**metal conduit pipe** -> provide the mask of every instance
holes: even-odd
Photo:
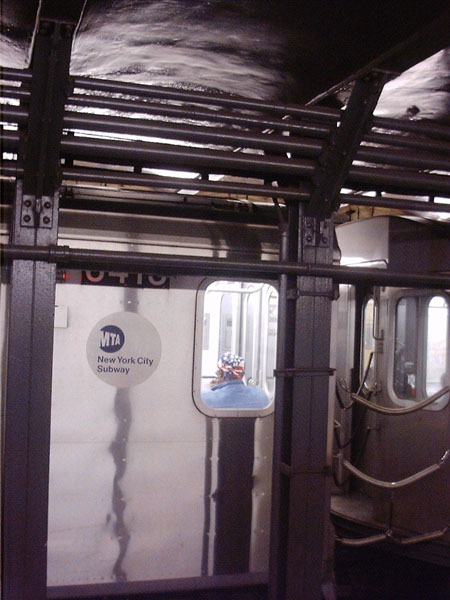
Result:
[[[206,120],[254,126],[260,129],[264,128],[287,131],[299,134],[307,134],[313,137],[323,138],[328,136],[330,132],[330,127],[317,124],[301,123],[285,120],[270,120],[237,115],[199,110],[194,106],[192,110],[167,105],[151,104],[144,102],[133,102],[112,98],[96,97],[90,96],[82,97],[72,96],[68,101],[68,105],[77,105],[132,112],[137,112],[141,109],[153,115],[171,116],[180,118]],[[364,136],[363,141],[389,146],[390,145],[410,147],[433,152],[449,154],[448,144],[434,140],[428,140],[421,138],[412,138],[383,133],[371,133]],[[1,92],[1,96],[19,99],[29,99],[30,91],[23,88],[11,86],[3,86]],[[403,121],[399,127],[403,129]]]
[[[0,167],[0,175],[7,177],[15,177],[19,178],[23,177],[23,168],[17,166],[17,161],[7,161],[3,159],[3,163]]]
[[[192,256],[164,256],[155,254],[70,248],[66,246],[32,247],[16,245],[1,245],[0,250],[4,260],[37,260],[56,263],[67,268],[93,268],[120,267],[133,272],[156,272],[164,274],[198,274],[216,276],[249,276],[266,280],[271,279],[281,274],[331,278],[338,283],[357,283],[363,281],[379,285],[404,286],[415,288],[423,288],[450,289],[450,275],[425,275],[418,273],[389,272],[384,269],[377,269],[336,266],[327,266],[267,261],[233,261],[226,259]]]
[[[337,109],[311,107],[287,106],[249,99],[240,99],[228,98],[197,92],[192,92],[167,88],[156,88],[139,84],[75,77],[73,81],[75,86],[85,89],[127,94],[150,96],[192,102],[202,102],[260,111],[265,110],[284,115],[289,114],[303,118],[322,119],[329,121],[335,121],[341,119],[341,112]],[[372,117],[371,127],[392,130],[399,130],[442,139],[450,139],[450,129],[440,124],[420,121],[412,121],[382,117]],[[31,82],[31,71],[1,67],[0,72],[0,79],[25,82]]]
[[[404,487],[417,481],[433,473],[438,470],[447,462],[450,457],[450,450],[447,450],[438,462],[402,480],[391,482],[380,480],[367,475],[355,467],[347,459],[342,459],[342,465],[355,476],[365,482],[380,488],[391,489],[397,489],[401,487]]]
[[[426,173],[419,173],[406,170],[404,171],[388,169],[381,169],[366,167],[358,167],[352,166],[349,170],[346,186],[351,187],[355,187],[370,190],[374,190],[391,191],[397,193],[414,193],[420,195],[433,195],[450,196],[450,177]]]
[[[410,168],[446,171],[450,172],[450,158],[424,152],[425,151],[409,152],[405,151],[399,152],[398,149],[378,148],[364,146],[360,146],[356,154],[355,160],[365,162],[383,164],[391,166],[410,167]]]
[[[450,128],[444,125],[427,121],[416,120],[416,121],[400,119],[394,119],[383,117],[373,117],[371,123],[371,127],[379,128],[383,129],[404,131],[420,135],[424,135],[439,139],[450,139]]]
[[[256,117],[242,113],[238,114],[228,113],[221,111],[209,111],[198,106],[182,107],[152,102],[123,100],[122,99],[91,96],[72,95],[67,102],[67,106],[79,106],[112,110],[135,113],[143,112],[153,115],[183,119],[216,122],[257,128],[258,130],[267,129],[286,131],[299,134],[306,134],[313,137],[324,138],[330,134],[330,126],[306,122],[302,123],[294,121],[281,119],[277,120],[264,117]]]
[[[5,67],[0,67],[0,79],[12,81],[30,82],[32,78],[31,70],[27,69],[22,70],[22,69],[9,68]]]
[[[25,88],[13,86],[2,86],[0,90],[0,97],[2,97],[20,100],[28,100],[30,96],[30,91]],[[2,109],[3,111],[3,106]]]
[[[450,203],[440,203],[392,198],[386,198],[382,196],[371,197],[354,194],[340,194],[340,200],[341,204],[348,204],[358,206],[372,206],[396,209],[400,210],[411,211],[442,212],[450,212]]]
[[[159,177],[142,174],[134,174],[117,171],[99,171],[86,169],[64,168],[63,175],[66,180],[72,179],[78,182],[88,182],[104,184],[116,184],[148,187],[185,189],[228,194],[241,194],[245,196],[253,196],[276,197],[280,199],[295,201],[309,201],[311,189],[307,184],[298,183],[295,190],[288,188],[249,184],[226,182],[214,182],[199,180]],[[450,212],[450,203],[431,203],[411,200],[389,199],[378,196],[376,198],[351,194],[340,194],[341,203],[365,206],[377,206],[402,210],[436,212]]]
[[[96,140],[78,137],[74,138],[65,137],[61,143],[63,155],[73,158],[86,158],[107,161],[114,159],[121,164],[138,163],[161,167],[174,165],[201,170],[213,166],[215,171],[243,172],[247,177],[260,174],[271,175],[275,178],[285,175],[313,178],[316,168],[315,163],[308,159],[300,160],[271,156],[242,153],[234,153],[190,147],[174,146],[167,144],[147,144],[140,142],[133,143],[105,140]],[[378,189],[405,193],[410,190],[416,193],[434,194],[445,196],[450,195],[450,177],[425,173],[416,173],[409,171],[399,171],[366,167],[351,167],[346,183],[352,188],[354,183],[365,189]]]
[[[246,176],[256,173],[283,175],[312,176],[315,171],[315,162],[305,159],[301,161],[282,157],[255,154],[227,152],[194,147],[152,143],[113,141],[64,136],[61,142],[63,156],[106,160],[111,163],[111,159],[123,164],[137,163],[144,165],[150,165],[155,168],[165,165],[172,167],[175,165],[181,167],[185,170],[191,168],[201,170],[205,168],[213,168],[215,172],[222,172],[227,170],[244,172]]]
[[[152,176],[153,175],[125,173],[118,171],[99,171],[71,168],[63,168],[63,176],[65,180],[74,180],[78,182],[88,182],[106,184],[115,184],[150,187],[184,189],[227,194],[241,194],[245,196],[258,196],[282,198],[286,200],[307,201],[310,195],[310,186],[300,183],[293,189],[263,185],[227,182],[216,182],[197,179],[188,179]]]
[[[155,122],[139,119],[135,119],[107,116],[78,114],[69,112],[65,115],[64,126],[68,128],[91,130],[97,132],[121,133],[142,136],[165,136],[170,139],[186,140],[198,143],[243,146],[253,148],[260,148],[282,153],[291,152],[301,156],[314,157],[319,156],[323,149],[323,144],[309,138],[297,138],[273,135],[257,134],[197,126]],[[439,156],[426,154],[422,151],[418,154],[401,152],[384,148],[360,147],[356,156],[356,160],[400,166],[414,167],[420,169],[450,170],[450,160]],[[24,123],[28,116],[27,110],[21,107],[8,106],[2,110],[2,116],[5,121],[10,122]]]
[[[375,412],[388,415],[399,416],[415,412],[420,410],[431,404],[450,391],[450,387],[446,386],[440,390],[440,391],[429,397],[408,407],[402,408],[393,408],[381,406],[365,399],[357,394],[351,394],[351,398]]]
[[[296,138],[277,135],[268,135],[239,131],[235,129],[199,126],[194,125],[151,121],[141,119],[94,115],[88,115],[80,113],[66,113],[64,119],[64,127],[78,129],[87,129],[93,131],[117,133],[124,133],[130,135],[164,137],[168,139],[184,140],[197,143],[239,146],[269,150],[281,153],[295,152],[305,156],[315,157],[319,155],[322,149],[322,143],[306,138]]]
[[[201,102],[259,111],[265,110],[279,114],[330,121],[336,121],[341,119],[341,111],[337,109],[300,106],[296,105],[284,105],[249,99],[240,99],[229,98],[198,92],[193,93],[189,91],[147,86],[140,84],[128,83],[76,77],[74,80],[75,86],[86,89],[150,96],[169,99],[193,102]],[[438,124],[419,121],[411,121],[381,117],[373,117],[371,125],[378,128],[406,131],[440,138],[450,139],[450,128]]]
[[[67,186],[69,180],[73,180],[77,183],[87,183],[112,185],[116,184],[143,187],[164,189],[168,188],[196,190],[206,192],[215,192],[225,194],[241,194],[245,196],[251,196],[276,197],[280,199],[305,202],[309,200],[310,190],[306,184],[299,183],[296,190],[262,185],[246,184],[227,182],[212,182],[201,180],[185,180],[178,178],[170,178],[139,174],[126,173],[118,171],[99,171],[92,169],[62,168],[62,174]],[[373,206],[418,212],[422,211],[431,212],[450,212],[450,203],[432,203],[412,200],[388,199],[379,196],[375,198],[349,194],[340,194],[341,202],[357,206]],[[4,162],[0,169],[1,174],[8,177],[22,177],[23,169],[12,161],[10,166]]]
[[[260,112],[265,111],[283,115],[290,114],[296,117],[329,120],[333,121],[340,118],[340,111],[335,109],[315,107],[303,107],[296,105],[283,105],[259,100],[236,97],[236,98],[172,88],[152,86],[134,83],[111,81],[93,78],[75,77],[74,82],[75,87],[105,92],[127,94],[139,96],[154,97],[165,99],[224,106]]]
[[[282,175],[290,175],[300,177],[313,177],[315,170],[315,164],[308,160],[302,161],[280,157],[214,151],[203,149],[157,144],[131,143],[106,140],[95,140],[84,138],[70,138],[66,136],[61,143],[63,154],[76,158],[86,158],[99,160],[114,159],[121,163],[149,163],[172,166],[177,165],[199,169],[214,165],[218,170],[245,171],[246,176],[263,173],[272,173],[274,177]],[[351,167],[347,181],[351,186],[354,182],[365,189],[378,189],[405,193],[411,191],[428,195],[432,194],[444,196],[450,195],[450,177],[425,173],[414,173],[410,171],[398,171],[365,167]],[[16,132],[3,132],[2,139],[4,151],[17,151],[20,139]]]
[[[146,120],[83,114],[66,113],[64,120],[65,127],[76,129],[88,129],[95,131],[122,133],[144,136],[166,136],[170,139],[186,140],[199,143],[240,146],[270,150],[283,153],[289,152],[308,157],[318,157],[323,150],[323,143],[309,138],[298,138],[275,135],[258,134],[190,125],[150,122]],[[400,166],[414,167],[418,169],[429,169],[450,171],[450,159],[421,152],[417,154],[382,148],[360,147],[356,156],[356,160]]]
[[[74,95],[69,98],[68,105],[75,105],[130,112],[138,112],[143,111],[153,115],[170,116],[182,119],[198,119],[236,124],[246,126],[286,131],[318,138],[328,137],[331,125],[325,125],[318,123],[294,121],[290,119],[270,120],[266,118],[262,118],[219,112],[206,111],[197,107],[187,108],[151,102],[122,100],[117,98],[108,98],[101,96],[88,96]],[[392,134],[375,132],[364,135],[363,140],[367,142],[387,145],[410,146],[423,150],[449,153],[448,144],[435,139],[431,140],[424,139],[427,124],[418,123],[412,131],[421,137],[413,138]],[[403,121],[400,121],[397,129],[404,129]],[[405,128],[409,131],[409,125]]]
[[[5,122],[12,123],[25,124],[28,119],[28,110],[23,107],[10,105],[3,105],[1,112],[1,120]]]
[[[162,144],[131,143],[115,141],[65,137],[61,144],[63,156],[80,159],[85,158],[106,161],[116,160],[120,164],[135,163],[150,164],[154,167],[173,166],[191,167],[200,170],[213,164],[218,170],[243,171],[248,177],[262,173],[271,174],[275,177],[282,175],[290,175],[299,177],[314,176],[315,164],[308,160],[301,161],[279,157],[256,155],[241,153],[229,153],[189,147],[187,148]],[[363,167],[352,167],[349,172],[348,184],[356,183],[364,189],[377,189],[399,191],[405,193],[409,190],[419,193],[442,195],[450,195],[450,178],[445,176],[388,170]],[[17,149],[20,137],[16,134],[6,133],[3,137],[5,150]]]
[[[247,176],[249,172],[268,174],[313,176],[315,165],[312,161],[303,161],[293,160],[281,157],[219,151],[213,151],[206,149],[187,146],[175,146],[168,144],[147,144],[140,142],[125,142],[109,140],[64,136],[61,143],[63,157],[82,159],[92,159],[106,161],[110,164],[116,160],[118,164],[132,164],[137,163],[150,165],[155,168],[165,166],[179,166],[186,170],[189,166],[200,170],[213,165],[216,170],[244,171]],[[18,133],[6,132],[2,134],[3,151],[16,151],[19,146],[20,138]]]
[[[2,151],[5,152],[16,152],[18,149],[20,141],[20,137],[18,133],[10,131],[2,131],[1,135]]]
[[[108,141],[100,141],[65,137],[61,144],[65,157],[82,158],[99,161],[106,160],[105,154],[121,163],[132,163],[137,162],[152,164],[155,168],[165,166],[173,167],[178,165],[185,169],[190,167],[200,170],[211,165],[217,166],[219,170],[234,172],[244,171],[247,176],[271,173],[274,178],[282,175],[305,176],[313,177],[315,166],[311,161],[305,162],[257,155],[217,152],[192,148],[181,150],[179,146],[163,145],[154,144],[150,146]],[[349,184],[357,183],[360,188],[371,190],[384,190],[396,192],[446,196],[450,196],[450,178],[445,176],[387,170],[377,171],[373,168],[359,167],[351,167],[348,179]],[[2,137],[3,150],[15,152],[18,148],[20,139],[17,133],[5,132]],[[385,201],[365,200],[361,198],[354,204],[389,206]],[[421,202],[411,206],[411,210],[427,210]],[[342,202],[349,202],[348,195],[342,195]],[[400,202],[389,204],[400,209]],[[179,187],[183,184],[181,178],[175,187]],[[432,208],[430,203],[431,211],[440,212],[440,209]],[[272,188],[271,195],[277,195],[272,192],[278,188]],[[191,189],[196,189],[191,180]],[[132,177],[137,184],[137,177]],[[444,205],[437,205],[445,210]],[[116,181],[120,180],[118,173]]]
[[[417,137],[403,136],[394,134],[382,133],[371,133],[363,136],[363,141],[368,143],[379,144],[384,146],[407,147],[425,151],[435,152],[441,154],[450,155],[450,147],[447,141],[432,140],[421,137]]]

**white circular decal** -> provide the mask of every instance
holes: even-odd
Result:
[[[90,333],[87,342],[87,357],[89,365],[95,374],[106,383],[121,388],[135,386],[145,381],[157,368],[161,355],[161,339],[154,325],[138,314],[130,312],[120,312],[109,315],[98,322]]]

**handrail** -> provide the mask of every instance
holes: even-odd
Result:
[[[357,547],[364,546],[377,543],[379,542],[386,541],[387,537],[385,532],[380,534],[377,534],[372,536],[368,536],[363,538],[343,538],[335,535],[335,540],[343,545]]]
[[[447,526],[441,530],[436,531],[409,537],[405,538],[398,538],[394,536],[392,531],[390,530],[386,532],[388,540],[396,544],[401,545],[411,545],[422,542],[429,541],[436,539],[443,536],[449,528],[449,526]]]
[[[393,482],[388,482],[374,478],[364,473],[355,467],[347,460],[341,458],[343,466],[354,475],[365,482],[381,488],[390,489],[396,489],[411,484],[436,471],[448,461],[450,457],[450,450],[447,450],[438,462],[420,471],[413,475],[401,480]]]
[[[350,391],[344,378],[337,380],[336,385],[335,391],[336,393],[336,398],[341,409],[345,411],[350,409],[354,406],[354,401],[352,401],[347,405],[345,405],[341,397],[339,390],[339,388],[342,388],[347,394],[351,395],[351,391]]]
[[[450,391],[450,386],[446,386],[440,390],[440,391],[429,397],[411,406],[404,408],[391,408],[378,405],[356,394],[351,394],[352,399],[372,410],[379,413],[397,416],[415,412],[431,404]]]
[[[448,530],[450,526],[447,526],[440,530],[403,538],[396,537],[393,533],[391,529],[385,531],[385,532],[362,538],[344,538],[337,536],[335,538],[337,542],[347,546],[359,547],[386,541],[399,545],[411,545],[433,540],[442,537]]]

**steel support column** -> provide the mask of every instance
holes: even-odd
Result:
[[[330,364],[331,303],[334,297],[332,277],[307,274],[296,279],[296,288],[287,289],[287,275],[280,276],[280,304],[277,375],[277,391],[275,421],[273,482],[273,504],[271,538],[271,560],[269,576],[269,600],[320,600],[324,565],[326,554],[326,533],[329,516],[330,478],[327,450]],[[333,258],[333,224],[329,216],[339,205],[339,193],[347,176],[370,117],[384,83],[384,76],[377,74],[357,81],[340,125],[321,158],[321,165],[314,177],[315,188],[307,206],[298,205],[297,260],[299,265],[318,266],[331,266]],[[282,261],[293,260],[287,250],[281,256]],[[288,303],[295,299],[295,315]],[[290,240],[296,235],[290,229]]]
[[[294,278],[283,275],[280,279],[279,347],[277,370],[277,396],[275,420],[272,527],[271,536],[271,560],[269,578],[269,600],[319,600],[321,596],[322,567],[325,549],[324,542],[329,509],[329,478],[327,460],[328,406],[331,306],[333,295],[333,284],[330,278],[305,276]],[[333,244],[332,222],[302,216],[304,208],[300,205],[298,227],[298,262],[330,264],[332,260]]]
[[[2,525],[2,600],[42,600],[46,599],[48,497],[51,389],[54,303],[56,265],[28,260],[14,260],[11,267],[6,387],[4,418]],[[50,1],[42,3],[33,49],[29,124],[20,154],[24,164],[24,180],[17,182],[11,228],[11,242],[31,246],[46,246],[57,243],[59,149],[65,100],[68,90],[68,73],[73,32],[83,4],[79,2],[71,3],[70,18],[57,18],[54,13],[63,10]]]
[[[4,600],[40,600],[46,597],[48,478],[53,327],[54,296],[56,265],[16,259],[11,266],[6,392],[4,420],[2,547],[2,596]],[[43,244],[43,237],[50,239],[56,235],[56,218],[52,229],[16,231],[18,239],[28,238],[29,244],[34,233]],[[18,183],[16,193],[16,222],[20,221],[23,202],[22,185]]]
[[[286,574],[286,565],[288,554],[287,541],[289,537],[289,523],[287,517],[289,506],[290,480],[282,474],[283,465],[289,463],[292,438],[291,433],[293,382],[290,377],[277,377],[274,422],[272,494],[271,528],[269,566],[269,600],[277,600],[285,598]],[[294,365],[295,345],[295,331],[296,287],[297,277],[293,274],[284,273],[279,276],[279,298],[277,352],[277,373],[283,373]],[[281,224],[280,263],[294,262],[297,257],[298,233],[298,209],[296,204],[288,204],[288,221]]]
[[[286,592],[286,599],[317,600],[321,598],[322,571],[325,558],[326,529],[329,517],[330,476],[327,456],[329,380],[331,374],[330,363],[331,303],[333,299],[333,283],[330,278],[300,277],[297,281],[299,296],[296,308],[296,333],[295,358],[293,378],[293,410],[291,426],[292,435],[291,456],[287,475],[290,479],[289,529]],[[333,252],[333,226],[330,220],[319,221],[310,217],[300,217],[299,250],[299,262],[313,264],[331,264]]]

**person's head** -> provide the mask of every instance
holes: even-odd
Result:
[[[217,382],[229,381],[231,380],[242,379],[244,375],[244,359],[238,355],[226,352],[219,358],[218,363]]]

